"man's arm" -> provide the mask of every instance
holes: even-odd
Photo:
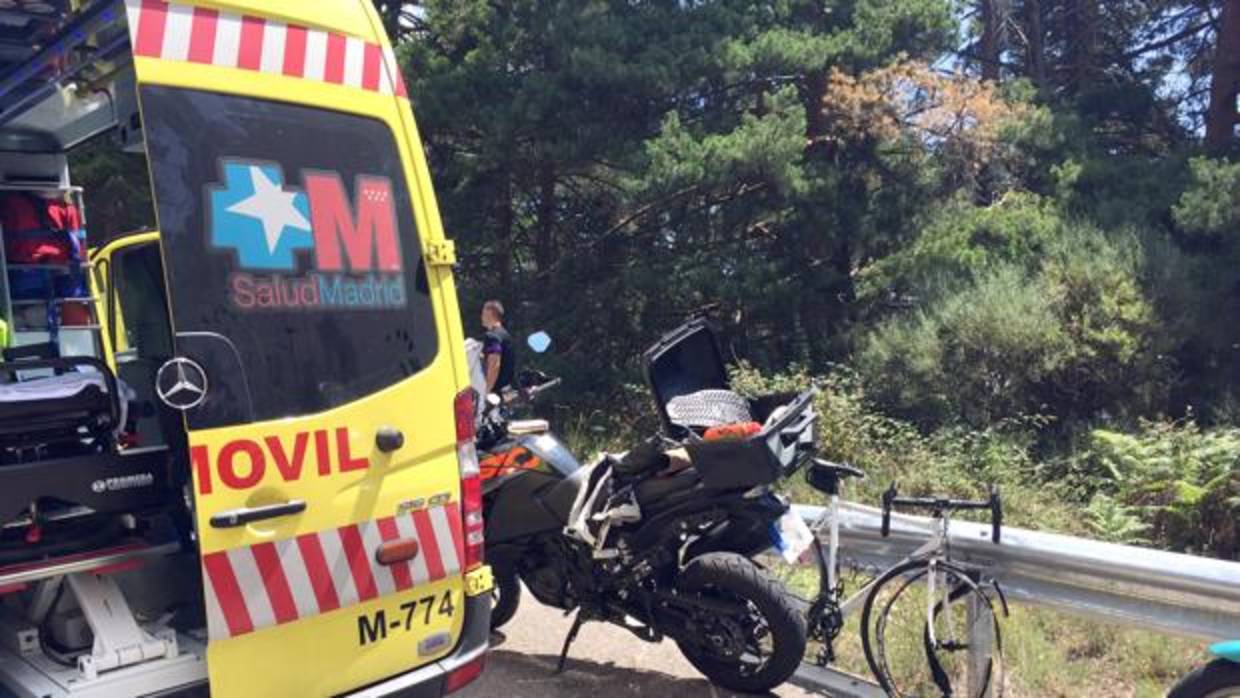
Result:
[[[491,353],[486,355],[485,360],[485,367],[487,390],[488,394],[494,391],[499,376],[501,365],[502,355],[498,353]]]

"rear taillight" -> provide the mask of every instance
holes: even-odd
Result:
[[[475,680],[481,675],[485,667],[486,654],[484,654],[447,673],[443,691],[445,695],[459,690]]]
[[[468,571],[478,568],[484,563],[484,532],[482,490],[479,463],[475,445],[476,428],[475,423],[476,407],[474,390],[468,389],[456,395],[454,403],[457,438],[457,451],[460,470],[464,543],[464,570]]]
[[[456,395],[454,402],[455,425],[458,444],[469,442],[473,444],[476,434],[476,411],[477,405],[475,391],[467,389]]]

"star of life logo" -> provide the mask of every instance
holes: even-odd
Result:
[[[235,254],[236,268],[227,281],[233,303],[242,310],[363,309],[405,308],[407,299],[392,183],[388,177],[359,175],[348,189],[338,172],[308,169],[301,172],[301,187],[286,185],[283,167],[277,163],[243,159],[225,159],[220,162],[221,182],[208,190],[209,242],[214,249]]]

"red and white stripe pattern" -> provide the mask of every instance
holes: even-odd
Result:
[[[159,0],[125,0],[133,50],[136,56],[212,65],[347,86],[388,95],[407,96],[406,88],[397,63],[390,47],[368,42],[359,38],[248,15],[243,15]]]
[[[208,627],[211,640],[225,639],[343,608],[453,576],[462,571],[463,537],[459,503],[451,504],[271,542],[212,553],[203,557]],[[418,540],[419,552],[409,561],[386,566],[377,562],[376,553],[382,542],[412,538]]]

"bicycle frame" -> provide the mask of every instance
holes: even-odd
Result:
[[[839,597],[840,591],[838,555],[839,551],[839,495],[832,495],[822,518],[809,528],[815,533],[813,546],[820,573],[820,594],[835,601],[841,615],[845,617],[859,609],[878,580],[877,577],[840,603]],[[916,560],[947,559],[950,555],[950,540],[949,535],[950,515],[945,511],[940,518],[936,529],[929,540],[891,568]],[[828,543],[825,557],[822,544],[817,534],[825,526],[829,526]],[[928,618],[933,615],[934,582],[932,577],[930,584]],[[948,602],[945,591],[944,604]],[[930,630],[933,634],[933,622]]]

